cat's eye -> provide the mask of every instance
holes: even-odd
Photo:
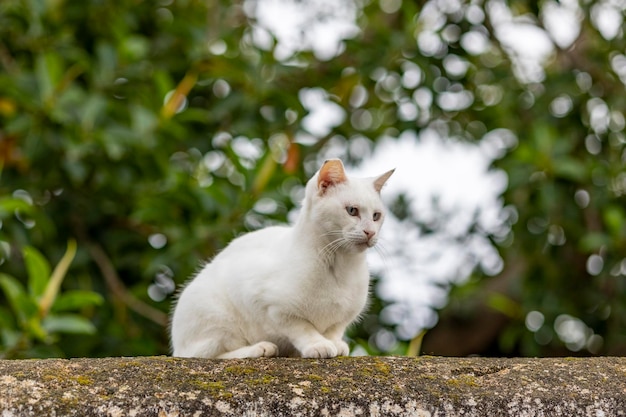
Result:
[[[375,212],[373,215],[373,220],[376,221],[380,220],[381,216],[381,213],[379,212]]]
[[[358,216],[359,214],[359,210],[357,207],[351,206],[347,206],[346,209],[347,213],[351,216]]]

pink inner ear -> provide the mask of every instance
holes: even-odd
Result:
[[[323,193],[327,188],[343,182],[347,181],[347,176],[346,176],[342,162],[338,159],[330,159],[332,160],[327,160],[321,168],[318,175],[318,189]]]

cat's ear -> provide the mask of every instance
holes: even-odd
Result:
[[[386,182],[389,178],[394,172],[395,168],[383,174],[375,179],[373,184],[376,191],[380,193],[381,190]]]
[[[347,181],[347,177],[341,160],[337,159],[331,159],[325,161],[318,174],[318,190],[321,195],[330,187]]]

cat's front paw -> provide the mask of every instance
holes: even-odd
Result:
[[[255,353],[249,357],[257,357],[255,358],[264,357],[274,357],[278,355],[278,347],[274,343],[263,341],[251,346]]]
[[[308,347],[302,351],[302,358],[332,358],[337,356],[338,352],[337,348],[333,342],[327,341],[322,341],[314,344]]]
[[[345,341],[341,340],[335,340],[337,341],[333,341],[337,349],[337,356],[348,356],[349,354],[349,346]]]

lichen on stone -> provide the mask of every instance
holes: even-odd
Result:
[[[626,358],[536,359],[441,358],[433,357],[409,358],[374,357],[340,358],[325,360],[273,358],[242,360],[218,360],[148,357],[59,360],[0,361],[0,416],[74,415],[79,416],[159,416],[210,415],[262,417],[299,415],[304,416],[417,416],[552,415],[556,416],[617,415],[626,409]]]

